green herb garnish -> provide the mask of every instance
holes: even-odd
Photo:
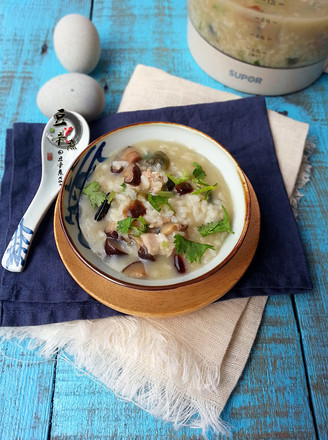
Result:
[[[169,246],[169,242],[167,241],[163,241],[162,243],[161,241],[161,246],[163,250],[167,249]]]
[[[175,186],[179,185],[179,184],[188,180],[189,180],[189,176],[187,172],[188,171],[184,171],[183,175],[180,177],[175,177],[167,173],[166,174],[167,177],[173,182]]]
[[[224,211],[225,215],[223,219],[217,222],[212,222],[207,224],[201,225],[201,226],[197,228],[199,233],[204,237],[208,235],[217,233],[221,232],[225,232],[234,233],[231,228],[229,217],[228,213],[224,206],[222,206]]]
[[[174,239],[175,247],[177,254],[182,255],[180,254],[185,254],[185,257],[192,263],[198,260],[199,265],[201,263],[201,259],[204,253],[208,249],[216,249],[212,245],[200,243],[188,240],[179,234],[175,234]]]
[[[205,193],[204,198],[207,199],[211,191],[216,189],[217,185],[217,183],[213,185],[209,185],[204,179],[206,176],[206,174],[202,167],[198,163],[194,162],[193,164],[195,168],[194,169],[192,174],[190,177],[192,181],[198,185],[197,189],[191,193],[195,195]]]
[[[123,193],[126,189],[126,185],[127,186],[125,182],[124,182],[120,185],[123,189]]]
[[[143,216],[139,216],[137,220],[136,218],[134,223],[137,222],[138,224],[138,226],[134,224],[133,224],[131,229],[132,235],[137,236],[139,236],[147,231],[147,225],[146,221]]]
[[[205,195],[205,199],[207,198],[211,190],[215,190],[217,186],[217,182],[215,185],[208,185],[203,187],[199,187],[199,188],[192,192],[192,194],[197,194],[206,193]]]
[[[108,194],[107,198],[107,202],[109,205],[114,198],[115,194],[115,193],[116,192],[112,191]]]
[[[194,167],[195,167],[194,169],[191,177],[194,182],[207,185],[207,183],[203,182],[203,180],[206,176],[206,174],[205,172],[199,164],[195,162],[193,162]]]
[[[170,191],[158,191],[157,195],[161,196],[162,197],[170,198],[174,197],[174,194]]]
[[[86,194],[93,208],[100,207],[106,198],[106,193],[104,192],[100,189],[100,185],[98,182],[94,181],[85,186],[81,193]]]
[[[127,234],[129,231],[135,236],[139,236],[147,230],[147,225],[146,221],[143,216],[140,216],[137,218],[130,216],[122,220],[117,222],[117,231],[123,234]]]
[[[136,219],[130,216],[122,220],[117,222],[117,231],[123,234],[127,234],[132,225],[132,223]]]
[[[172,196],[171,194],[169,197],[165,196],[157,195],[152,195],[150,192],[148,195],[148,200],[149,202],[156,211],[160,212],[161,210],[160,204],[161,205],[167,205],[171,211],[172,210],[174,213],[174,209],[173,208],[168,201]]]

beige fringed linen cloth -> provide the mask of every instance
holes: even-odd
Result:
[[[248,358],[261,321],[267,297],[256,297],[217,302],[189,315],[163,319],[153,319],[123,316],[90,321],[78,321],[33,327],[5,328],[0,329],[0,336],[6,337],[31,338],[30,348],[38,347],[41,354],[49,357],[62,348],[73,357],[76,366],[85,369],[121,397],[135,403],[156,417],[173,423],[176,429],[186,425],[203,429],[204,434],[210,429],[218,433],[227,432],[227,428],[220,415],[244,368]],[[239,99],[236,95],[208,88],[168,74],[158,69],[139,65],[135,69],[122,98],[119,111],[128,111]],[[302,159],[308,129],[308,125],[291,119],[269,110],[268,115],[279,164],[288,194],[292,196]]]

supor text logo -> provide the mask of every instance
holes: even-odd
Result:
[[[239,80],[245,81],[245,80],[251,83],[260,84],[261,84],[262,78],[260,77],[256,77],[251,75],[247,75],[243,73],[234,71],[235,70],[231,69],[229,71],[229,75]]]

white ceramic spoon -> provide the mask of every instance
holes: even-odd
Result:
[[[43,132],[41,144],[42,166],[42,175],[40,184],[38,190],[31,203],[20,222],[7,247],[2,259],[2,266],[7,270],[13,272],[19,272],[23,271],[29,250],[36,231],[41,221],[60,189],[65,175],[77,157],[89,144],[89,128],[87,123],[83,117],[77,113],[60,109],[48,122]]]

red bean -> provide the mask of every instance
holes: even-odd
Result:
[[[186,271],[186,267],[182,256],[177,254],[174,254],[174,265],[176,269],[179,273],[185,273]]]
[[[130,204],[128,205],[124,211],[124,213],[126,216],[130,216],[136,218],[140,217],[138,216],[142,216],[146,213],[146,209],[144,205],[141,201],[137,200],[135,200]]]
[[[183,195],[192,192],[194,189],[192,185],[190,183],[186,182],[183,182],[175,186],[173,191],[177,193],[178,194]]]

